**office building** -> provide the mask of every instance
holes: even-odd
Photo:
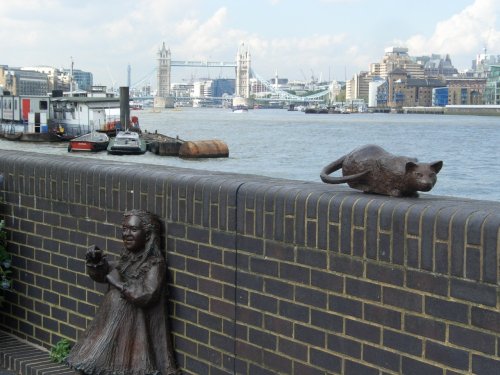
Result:
[[[20,68],[10,68],[7,66],[0,66],[0,85],[4,90],[8,91],[13,95],[47,95],[49,91],[49,87],[48,78],[46,74],[30,70],[24,70]]]

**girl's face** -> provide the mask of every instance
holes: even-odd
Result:
[[[125,248],[129,251],[134,252],[138,252],[144,249],[147,239],[147,234],[142,225],[140,218],[136,216],[128,216],[123,225],[123,229],[122,236]]]

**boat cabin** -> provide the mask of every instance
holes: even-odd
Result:
[[[49,117],[50,97],[48,96],[30,96],[26,95],[14,96],[3,93],[0,96],[0,123],[14,125],[18,128],[22,129],[23,132],[36,133],[49,131],[47,122]]]
[[[79,135],[88,133],[93,130],[98,131],[106,131],[108,122],[119,120],[120,112],[119,110],[120,104],[119,98],[87,97],[59,97],[51,99],[51,111],[50,116],[52,120],[60,126],[64,128],[65,132],[74,135]]]

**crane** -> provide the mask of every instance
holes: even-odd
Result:
[[[110,76],[112,85],[111,89],[114,93],[115,85],[116,81],[115,81],[113,76],[110,70],[109,66],[107,66],[107,70],[109,75]]]

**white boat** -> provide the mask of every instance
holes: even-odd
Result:
[[[147,149],[147,145],[144,139],[136,132],[131,131],[127,130],[128,131],[119,131],[116,135],[116,137],[110,139],[109,144],[106,151],[110,154],[115,154],[119,155],[124,154],[144,154]]]
[[[248,104],[249,106],[248,100],[242,97],[234,97],[232,101],[232,107],[233,113],[243,113],[248,112]]]
[[[233,113],[243,113],[248,112],[248,107],[245,105],[238,105],[234,107],[233,108]]]
[[[142,110],[143,108],[143,103],[139,102],[141,101],[130,101],[129,106],[131,110]]]

